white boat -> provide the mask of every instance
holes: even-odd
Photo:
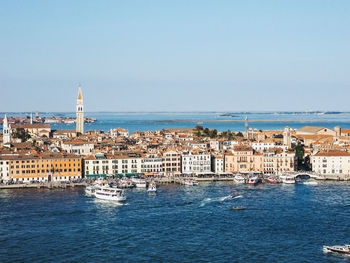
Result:
[[[98,178],[100,179],[98,179],[90,185],[89,185],[85,188],[85,192],[87,196],[93,196],[96,190],[96,189],[100,188],[104,186],[109,186],[108,181],[104,179]]]
[[[88,185],[85,189],[85,194],[88,196],[93,196],[95,191],[95,187],[92,185]]]
[[[153,192],[157,192],[157,189],[156,184],[151,182],[148,187],[147,192],[151,192],[149,193]]]
[[[192,180],[188,179],[184,181],[184,185],[189,186],[194,186],[194,184]]]
[[[347,255],[350,255],[350,245],[348,244],[347,244],[343,246],[338,245],[332,246],[323,246],[323,252],[326,253],[335,253]]]
[[[137,178],[132,178],[134,179],[131,179],[133,183],[134,183],[137,188],[146,188],[147,186],[146,180]]]
[[[193,185],[195,186],[199,185],[198,181],[194,180],[192,180]]]
[[[280,178],[284,184],[295,184],[295,178],[294,176],[286,175],[281,175]]]
[[[317,182],[312,180],[307,180],[309,181],[304,181],[303,184],[306,185],[318,185],[318,183]]]
[[[259,180],[258,176],[253,176],[249,178],[248,179],[248,184],[255,185],[259,183],[260,182],[260,178]]]
[[[96,188],[95,193],[94,192],[95,197],[100,199],[112,201],[123,202],[127,199],[126,198],[122,189],[112,187],[102,186],[104,187],[100,187]]]
[[[244,184],[246,181],[244,177],[242,175],[238,174],[236,176],[235,174],[234,181],[235,183],[240,184]]]

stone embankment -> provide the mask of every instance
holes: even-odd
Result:
[[[84,182],[76,183],[64,183],[56,182],[52,182],[50,183],[37,183],[31,184],[33,183],[27,184],[23,183],[21,184],[8,184],[10,185],[2,184],[0,185],[0,189],[9,189],[28,188],[46,188],[50,189],[57,188],[62,188],[64,189],[68,187],[73,187],[84,186],[88,185]]]

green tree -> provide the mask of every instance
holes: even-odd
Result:
[[[243,136],[242,132],[238,132],[237,134],[236,132],[236,136],[240,137],[244,137]]]
[[[194,128],[198,131],[202,131],[203,130],[203,126],[198,125]]]
[[[217,136],[217,131],[215,128],[214,130],[210,130],[209,133],[209,137],[212,138],[216,138]]]
[[[194,134],[194,136],[201,137],[201,133],[198,129]]]
[[[24,128],[17,128],[13,134],[12,133],[13,138],[17,138],[21,139],[21,142],[25,142],[32,137],[30,135]]]
[[[298,167],[301,168],[305,168],[304,165],[304,155],[305,149],[304,151],[304,146],[300,144],[299,144],[295,146],[294,149],[296,153],[296,155],[298,159]]]

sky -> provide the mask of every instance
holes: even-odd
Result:
[[[0,112],[27,111],[74,111],[79,83],[81,83],[86,111],[285,111],[329,110],[350,111],[350,0],[296,0],[292,1],[246,0],[179,0],[173,1],[157,0],[94,1],[85,0],[63,1],[33,1],[2,0],[0,6]]]

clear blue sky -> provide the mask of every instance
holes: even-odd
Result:
[[[257,110],[350,110],[350,0],[335,0],[269,1],[265,0],[217,1],[194,0],[154,1],[150,0],[100,1],[34,1],[2,0],[0,6],[0,83],[1,93],[0,111],[74,111],[77,92],[77,83],[82,83],[86,111],[163,111],[167,110],[176,111],[206,110],[211,111]]]

